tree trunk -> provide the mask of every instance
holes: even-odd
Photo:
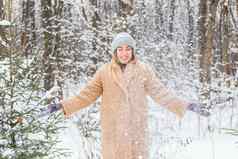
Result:
[[[60,20],[62,19],[62,15],[64,6],[64,4],[63,0],[55,0],[54,7],[53,5],[54,10],[54,14],[56,18],[54,21],[54,24],[56,27],[54,31],[56,33],[54,43],[55,43],[53,47],[53,55],[55,58],[55,62],[56,64],[55,69],[57,70],[55,74],[55,80],[57,83],[57,84],[61,89],[60,93],[59,91],[59,95],[62,99],[63,95],[62,87],[63,85],[63,79],[62,75],[64,70],[63,69],[63,64],[62,47],[62,41],[60,32],[61,28],[61,24]]]
[[[27,56],[33,51],[33,50],[36,45],[36,40],[35,23],[35,1],[33,0],[22,1],[23,11],[22,18],[22,22],[24,26],[24,30],[22,31],[21,38],[21,43],[22,49],[26,57]]]
[[[200,36],[198,38],[198,47],[200,58],[200,69],[201,67],[200,76],[200,81],[203,85],[201,89],[201,98],[203,99],[207,99],[211,96],[210,95],[209,85],[211,81],[211,67],[213,59],[213,52],[212,54],[213,48],[213,39],[215,24],[215,20],[218,2],[220,0],[200,0],[199,9],[199,10],[198,31]]]
[[[4,19],[4,11],[3,0],[1,0],[0,3],[0,20]]]
[[[173,38],[174,24],[175,10],[175,6],[176,8],[175,4],[175,0],[171,0],[170,9],[171,13],[169,17],[169,30],[168,37],[171,41]]]
[[[55,18],[53,22],[54,22],[55,29],[54,30],[55,34],[56,34],[54,38],[55,38],[54,43],[53,50],[54,48],[53,52],[55,57],[58,57],[59,57],[59,56],[61,52],[61,46],[62,44],[60,32],[61,28],[61,23],[60,21],[62,17],[63,10],[64,4],[62,0],[54,0],[53,11],[54,11],[53,16],[54,14]],[[58,61],[57,58],[56,59],[56,61]]]
[[[2,2],[3,4],[3,8],[4,6],[3,11],[3,18],[6,20],[12,21],[12,0],[4,0],[6,1],[2,0],[0,0],[4,2]]]
[[[63,84],[62,83],[61,79],[63,69],[62,68],[62,51],[61,46],[62,48],[62,42],[60,33],[61,27],[61,23],[60,21],[62,17],[63,9],[64,4],[62,0],[43,0],[41,1],[42,11],[42,26],[44,29],[43,34],[44,38],[44,42],[43,63],[44,83],[44,87],[47,91],[48,90],[54,86],[55,82],[59,85]]]
[[[119,12],[118,14],[121,19],[122,17],[122,25],[120,27],[120,31],[128,31],[128,25],[127,18],[128,16],[132,16],[134,13],[134,0],[118,0],[119,6]]]
[[[1,0],[0,3],[0,20],[3,20],[4,18],[4,7],[3,0]],[[5,34],[5,30],[4,29],[0,27],[0,34],[1,40],[2,38],[5,42],[7,40]],[[5,52],[2,50],[5,50],[5,46],[0,45],[0,52]]]
[[[51,0],[41,0],[42,18],[42,26],[44,30],[43,32],[44,42],[43,41],[44,45],[43,61],[43,65],[44,83],[44,87],[47,91],[48,90],[53,87],[54,82],[53,67],[52,60],[50,57],[52,56],[53,48],[53,38],[54,40],[52,33],[52,20],[49,19],[53,16],[52,9],[52,4]]]
[[[134,0],[118,0],[119,4],[119,16],[126,18],[128,15],[133,15],[134,13]]]
[[[93,51],[97,52],[97,49],[99,45],[98,42],[100,27],[101,23],[101,19],[98,11],[99,9],[98,5],[97,0],[90,0],[91,4],[93,7],[94,8],[93,15],[90,20],[91,24],[93,28],[94,36],[92,42],[92,47]],[[96,65],[100,59],[96,56],[91,56],[90,58],[92,61],[94,65],[94,66],[92,64],[92,67],[89,68],[89,75],[92,76],[96,71],[96,67],[93,67],[96,66]]]
[[[154,28],[158,31],[159,31],[160,34],[164,34],[164,23],[163,10],[161,1],[157,0],[155,2],[156,9],[155,12],[156,13],[155,22],[156,27]]]
[[[194,41],[194,11],[193,13],[194,8],[191,7],[190,0],[187,0],[187,4],[188,16],[188,42],[187,40],[188,50],[189,56],[192,56],[193,55]]]
[[[144,39],[142,38],[146,35],[144,35],[146,32],[148,26],[146,24],[146,19],[145,17],[147,13],[146,14],[146,9],[145,9],[146,7],[145,0],[142,0],[137,2],[137,7],[141,9],[139,9],[137,10],[138,22],[137,26],[136,26],[136,30],[135,29],[135,28],[133,29],[134,33],[136,32],[134,31],[137,31],[137,33],[135,35],[135,38],[139,40],[142,39]],[[126,31],[129,30],[128,27],[125,29]],[[158,26],[157,24],[156,27]],[[131,29],[130,30],[131,32]]]
[[[233,13],[232,15],[232,11],[230,12],[231,14],[230,14],[232,18],[234,26],[235,26],[236,30],[235,34],[232,34],[231,37],[231,43],[233,44],[231,52],[232,68],[231,66],[232,75],[237,77],[236,78],[235,86],[238,87],[238,82],[237,78],[238,74],[238,42],[237,44],[238,38],[238,30],[237,32],[238,26],[237,22],[238,18],[237,20],[238,14],[238,0],[236,0],[236,15],[237,15],[236,17]],[[233,4],[228,4],[231,5]]]
[[[97,37],[98,33],[97,32],[99,31],[99,27],[101,20],[99,14],[97,10],[99,9],[97,5],[97,0],[92,0],[90,1],[93,6],[95,9],[94,8],[94,13],[91,20],[92,24],[92,28],[93,27],[95,31],[94,34],[95,32],[95,37],[93,41],[93,50],[96,51],[97,47],[98,43],[97,45],[97,41],[98,35]],[[96,65],[97,61],[97,60],[95,59],[93,60]]]
[[[238,16],[238,0],[236,0],[236,8],[237,18]]]
[[[11,27],[0,27],[0,37],[4,42],[4,44],[1,44],[0,42],[0,55],[4,55],[9,53],[10,49],[11,41],[11,37],[14,33],[12,28],[11,30]],[[0,20],[7,20],[11,22],[12,22],[12,11],[13,13],[12,6],[12,0],[5,1],[1,0],[0,5]]]
[[[229,24],[228,7],[228,0],[225,0],[221,3],[222,7],[220,15],[222,27],[221,30],[221,38],[222,44],[221,42],[222,57],[221,55],[222,60],[222,64],[224,68],[224,72],[227,74],[231,74],[230,64],[228,52],[229,44]]]

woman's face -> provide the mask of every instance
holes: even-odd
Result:
[[[120,63],[125,64],[129,63],[132,58],[133,54],[133,49],[127,45],[125,45],[127,44],[123,45],[117,48],[116,51],[116,55]]]

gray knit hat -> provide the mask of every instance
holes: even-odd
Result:
[[[136,43],[133,37],[129,34],[125,32],[120,32],[122,33],[118,33],[114,38],[111,45],[112,53],[114,53],[117,48],[122,45],[126,44],[133,48],[134,51],[136,47]]]

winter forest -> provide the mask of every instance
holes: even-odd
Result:
[[[136,41],[136,55],[141,61],[151,64],[155,69],[161,81],[178,95],[190,101],[199,102],[212,113],[207,119],[192,112],[186,112],[185,116],[180,120],[172,113],[156,104],[149,97],[149,113],[150,147],[150,159],[236,159],[238,154],[238,48],[238,0],[99,0],[0,0],[0,155],[0,159],[102,159],[101,154],[100,97],[94,105],[81,110],[73,116],[66,119],[62,112],[44,115],[38,115],[48,105],[77,94],[87,81],[91,79],[98,68],[111,60],[111,44],[113,36],[122,31],[130,33]]]

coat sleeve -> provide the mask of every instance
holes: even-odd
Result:
[[[100,70],[96,72],[94,76],[80,92],[79,95],[77,95],[68,99],[64,100],[61,102],[65,116],[67,117],[76,112],[82,108],[84,108],[95,102],[97,98],[101,95],[103,91],[101,75],[101,68]]]
[[[145,88],[148,95],[160,105],[165,107],[170,111],[174,113],[180,118],[182,118],[185,113],[186,109],[189,104],[188,102],[179,98],[172,92],[164,86],[156,75],[155,71],[151,68],[148,66],[146,66],[146,76]]]

